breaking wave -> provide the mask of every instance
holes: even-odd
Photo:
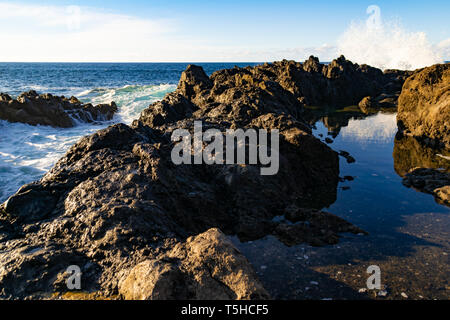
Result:
[[[162,85],[131,85],[119,88],[97,88],[85,90],[76,94],[83,102],[97,104],[115,101],[119,109],[113,120],[96,125],[81,123],[74,127],[64,129],[45,126],[35,126],[19,123],[10,123],[0,119],[0,177],[0,202],[4,201],[18,190],[24,184],[40,179],[44,173],[50,169],[65,153],[68,149],[82,137],[93,133],[114,123],[122,122],[128,124],[139,117],[140,112],[154,102],[163,98],[165,94],[175,89],[175,85],[160,84]],[[70,94],[74,92],[66,92]]]
[[[413,70],[438,63],[442,63],[443,59],[440,55],[443,51],[433,47],[428,41],[425,32],[410,32],[403,27],[400,22],[394,20],[386,21],[381,18],[381,11],[378,6],[372,5],[367,8],[368,19],[365,21],[360,21],[352,22],[348,29],[342,34],[338,40],[338,53],[344,55],[347,59],[360,64],[364,63],[382,69],[396,69]]]

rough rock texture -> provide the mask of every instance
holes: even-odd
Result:
[[[435,196],[436,201],[445,205],[450,206],[450,172],[446,172],[445,170],[441,170],[426,168],[415,168],[405,175],[403,180],[403,184],[408,187],[412,187],[420,191],[424,192],[429,193]]]
[[[17,122],[26,123],[32,125],[46,125],[65,128],[72,127],[76,124],[76,121],[87,122],[91,122],[111,120],[114,114],[117,110],[117,105],[113,102],[110,104],[102,104],[94,106],[91,104],[82,104],[77,98],[73,97],[69,98],[54,96],[50,94],[37,94],[34,90],[20,94],[16,99],[12,99],[9,95],[0,93],[0,119],[6,120],[12,122]]]
[[[364,97],[369,96],[377,97],[381,94],[394,95],[400,91],[407,71],[389,70],[383,73],[380,69],[374,68],[367,65],[361,65],[355,64],[341,56],[327,65],[320,64],[318,58],[312,56],[302,64],[294,61],[288,61],[284,60],[273,64],[265,64],[252,69],[256,72],[264,74],[266,78],[277,82],[285,89],[291,92],[297,100],[306,105],[340,107],[353,105],[357,105]]]
[[[398,175],[403,177],[413,169],[418,167],[436,169],[443,168],[450,171],[450,151],[445,149],[437,150],[422,144],[413,137],[399,135],[394,142],[393,158],[394,160],[394,168]]]
[[[444,146],[450,149],[450,64],[438,64],[433,66],[425,68],[408,78],[404,84],[399,100],[397,119],[399,130],[407,135],[411,135],[434,147]]]
[[[296,228],[283,228],[283,223],[272,219],[296,208],[321,208],[335,202],[339,173],[339,155],[312,135],[310,127],[301,118],[302,106],[298,95],[282,86],[283,72],[289,74],[289,62],[281,63],[250,68],[221,70],[208,77],[200,67],[189,66],[181,77],[177,90],[143,111],[140,118],[130,126],[118,124],[81,139],[66,154],[41,180],[24,186],[0,207],[0,298],[47,297],[55,292],[65,292],[64,283],[65,271],[70,264],[80,265],[83,273],[82,290],[89,293],[98,292],[101,297],[116,297],[119,293],[119,281],[124,287],[127,277],[151,277],[154,284],[137,292],[123,289],[123,294],[141,298],[146,297],[189,295],[200,297],[207,292],[213,278],[224,282],[221,295],[234,298],[253,298],[258,286],[251,281],[246,285],[243,279],[251,274],[239,255],[231,254],[221,235],[216,246],[210,247],[197,238],[186,239],[217,227],[227,234],[235,234],[243,241],[274,234],[282,241],[290,244],[306,242],[316,245],[336,242],[339,232],[361,232],[358,228],[330,214],[316,210],[297,209]],[[229,128],[251,128],[278,129],[280,133],[280,171],[274,176],[260,176],[260,165],[174,165],[170,156],[174,144],[171,140],[171,132],[178,127],[192,130],[193,120],[202,120],[204,129],[213,127],[223,131]],[[193,284],[200,286],[188,292],[178,292],[176,287],[159,287],[159,279],[181,281],[183,287]],[[245,274],[228,274],[233,265],[245,269]],[[341,59],[329,68],[339,75]],[[221,259],[229,256],[236,260],[221,264]],[[171,259],[178,259],[181,265],[175,265]],[[130,273],[139,263],[145,263]],[[340,98],[346,100],[348,92]],[[178,279],[180,271],[184,276]]]
[[[156,260],[147,260],[135,266],[121,281],[119,285],[119,291],[124,298],[130,300],[183,299],[218,300],[231,299],[266,299],[270,297],[258,279],[247,259],[237,250],[221,231],[214,228],[196,236],[188,238],[185,243],[179,243],[162,257]]]
[[[398,99],[402,89],[403,84],[407,78],[417,71],[407,71],[390,69],[383,72],[383,80],[380,80],[382,87],[378,94],[364,97],[358,104],[358,105],[362,112],[368,115],[380,112],[389,113],[393,113],[397,111],[397,107]]]

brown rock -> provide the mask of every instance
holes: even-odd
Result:
[[[437,64],[414,74],[406,80],[399,98],[399,103],[397,119],[399,130],[406,134],[411,135],[434,147],[441,146],[450,147],[450,64]]]
[[[440,203],[445,205],[450,206],[450,173],[444,170],[425,168],[415,168],[405,175],[403,180],[403,184],[408,187],[412,187],[420,191],[432,194],[435,196],[436,201]]]
[[[119,291],[125,299],[130,300],[186,299],[213,300],[222,300],[235,299],[240,300],[259,299],[268,299],[269,297],[246,258],[238,251],[219,229],[211,229],[201,234],[188,238],[185,243],[179,243],[160,260],[147,260],[135,266],[119,285]]]

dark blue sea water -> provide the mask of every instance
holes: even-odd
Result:
[[[101,88],[119,88],[136,85],[140,86],[159,85],[176,85],[183,70],[187,67],[188,63],[0,63],[0,92],[7,92],[14,95],[30,89],[55,94],[75,94],[88,89]],[[254,63],[195,63],[202,66],[207,74],[226,68],[231,68],[236,65],[241,67],[256,64]]]

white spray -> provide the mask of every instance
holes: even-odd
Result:
[[[377,5],[372,5],[367,8],[368,19],[366,21],[352,22],[350,26],[338,40],[338,50],[339,54],[343,54],[347,59],[360,64],[364,63],[376,67],[383,69],[398,69],[411,70],[443,62],[443,60],[435,51],[428,41],[425,33],[421,32],[409,32],[404,29],[399,22],[393,21],[383,21],[381,17],[381,10]]]

